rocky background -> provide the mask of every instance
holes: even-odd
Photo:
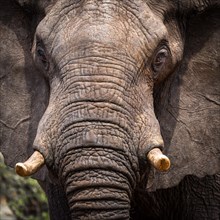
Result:
[[[34,179],[30,178],[22,178],[15,174],[14,170],[4,165],[3,161],[3,157],[0,152],[0,220],[49,220],[48,208],[47,204],[47,200],[44,193],[38,184]]]

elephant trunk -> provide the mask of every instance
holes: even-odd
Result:
[[[131,198],[132,190],[134,186],[135,178],[132,174],[130,165],[123,162],[123,157],[116,150],[107,149],[104,147],[86,147],[79,150],[75,150],[75,154],[68,155],[61,161],[62,165],[60,171],[62,180],[64,183],[65,189],[71,212],[72,219],[125,219],[129,219],[130,202]]]
[[[71,213],[72,219],[125,219],[129,219],[129,215],[131,195],[137,181],[138,159],[134,152],[135,145],[130,137],[130,131],[128,127],[128,121],[122,113],[123,109],[118,106],[117,102],[111,104],[105,100],[101,102],[98,101],[94,102],[89,101],[85,103],[80,101],[76,103],[70,100],[69,105],[62,114],[64,123],[60,128],[60,135],[57,141],[59,144],[54,150],[55,157],[54,166],[58,171],[58,176],[64,185]],[[101,99],[109,94],[102,93]],[[91,92],[87,96],[92,95]],[[67,108],[71,105],[71,109]]]
[[[139,165],[139,161],[143,156],[146,161],[146,154],[152,149],[163,145],[160,135],[158,123],[153,113],[153,106],[152,95],[150,87],[146,90],[147,97],[144,103],[138,103],[139,98],[142,97],[143,91],[133,93],[132,87],[136,87],[131,71],[127,72],[122,68],[124,64],[111,66],[113,61],[108,65],[112,68],[103,68],[103,63],[107,66],[106,59],[96,58],[90,58],[93,54],[86,59],[94,64],[93,69],[85,68],[78,69],[79,64],[71,63],[62,70],[62,84],[58,83],[60,79],[53,80],[54,86],[51,90],[51,95],[48,108],[40,122],[34,144],[35,149],[43,154],[47,165],[53,172],[57,174],[65,189],[71,213],[73,219],[129,219],[130,203],[133,191],[140,179]],[[154,158],[154,156],[149,156],[149,158]],[[69,68],[73,70],[68,72]]]

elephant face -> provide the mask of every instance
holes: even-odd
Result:
[[[161,18],[145,4],[141,16],[134,11],[128,12],[128,5],[114,2],[109,5],[104,3],[99,5],[80,3],[80,7],[75,4],[70,4],[66,1],[57,3],[37,28],[33,51],[35,62],[48,79],[50,86],[50,99],[48,108],[40,123],[34,144],[38,150],[42,152],[48,160],[48,164],[56,162],[55,167],[59,166],[60,162],[48,157],[62,158],[72,147],[92,146],[97,144],[111,146],[119,145],[137,157],[137,153],[141,158],[151,149],[157,147],[163,148],[163,143],[160,133],[159,126],[154,114],[153,105],[153,84],[158,80],[163,79],[173,70],[178,58],[177,54],[181,53],[180,47],[173,47],[171,52],[169,44],[175,44],[174,39],[169,41],[168,31]],[[65,13],[67,17],[60,21],[59,13]],[[136,10],[144,5],[139,3]],[[160,24],[160,29],[155,27]]]
[[[73,219],[129,219],[129,213],[134,190],[139,187],[151,183],[151,189],[170,187],[178,183],[185,175],[192,174],[204,176],[205,170],[198,174],[200,159],[194,169],[189,168],[190,148],[194,149],[193,157],[200,157],[203,147],[197,136],[201,129],[194,129],[195,123],[208,112],[201,109],[202,113],[191,124],[191,111],[186,114],[184,109],[194,109],[199,96],[194,96],[195,103],[190,103],[187,97],[191,95],[196,91],[202,94],[203,90],[201,86],[205,80],[210,92],[216,91],[210,86],[217,77],[217,67],[207,67],[199,69],[199,75],[194,76],[198,67],[191,58],[192,54],[182,51],[187,50],[196,53],[195,48],[217,40],[217,35],[209,36],[205,35],[198,38],[201,34],[198,29],[195,36],[188,35],[185,28],[190,10],[204,11],[211,6],[203,4],[203,7],[194,2],[190,6],[184,3],[164,2],[156,4],[152,1],[72,1],[62,0],[52,4],[46,15],[37,27],[34,37],[32,52],[34,61],[38,70],[32,71],[24,81],[32,82],[34,89],[27,89],[25,97],[29,97],[27,104],[31,113],[22,111],[22,115],[35,115],[34,119],[27,117],[30,124],[27,129],[25,147],[29,149],[33,141],[33,148],[42,155],[46,162],[47,168],[64,187]],[[175,165],[170,172],[162,174],[156,174],[153,183],[149,177],[149,173],[152,168],[146,158],[153,149],[159,149],[168,153]],[[214,158],[212,174],[217,172],[219,160],[212,152],[207,151],[206,159],[210,154]],[[216,101],[206,95],[202,101],[211,100],[213,113],[217,115]],[[193,30],[198,23],[202,23],[200,17],[188,26]],[[203,57],[212,46],[207,46],[197,57]],[[9,117],[5,113],[1,120],[4,128]],[[218,19],[214,20],[210,26],[210,30],[215,31]],[[191,129],[196,140],[190,145]],[[216,141],[212,141],[211,148],[216,152]],[[182,158],[182,150],[184,144],[188,146]],[[184,122],[191,126],[189,130],[183,128]],[[212,126],[216,129],[219,125],[219,119]],[[206,81],[206,72],[210,72],[211,77]],[[217,56],[212,52],[212,60],[217,60]],[[3,133],[6,137],[9,132],[6,128]],[[186,69],[185,63],[191,65],[190,69]],[[201,79],[196,83],[192,83],[195,78]],[[31,59],[28,64],[34,68]],[[8,95],[3,93],[7,103]],[[23,54],[29,54],[28,50],[24,50]],[[211,16],[218,17],[215,11]],[[210,137],[211,130],[205,133]],[[17,102],[17,106],[25,104]],[[3,151],[8,152],[3,145]],[[198,42],[195,47],[193,42]],[[188,131],[188,136],[183,133]],[[46,96],[48,89],[50,94]],[[5,140],[4,145],[9,143]],[[21,39],[25,37],[18,35]]]
[[[116,209],[121,216],[128,217],[132,190],[139,181],[140,170],[139,161],[147,167],[145,156],[153,148],[163,148],[163,142],[160,132],[159,125],[153,110],[153,84],[158,80],[165,78],[175,67],[179,46],[173,52],[169,48],[169,35],[162,19],[145,4],[134,4],[137,8],[130,11],[126,8],[133,6],[116,1],[109,4],[101,3],[97,5],[93,3],[78,3],[69,3],[65,1],[56,4],[37,28],[33,51],[35,62],[48,79],[50,86],[50,99],[48,107],[38,127],[37,135],[34,144],[34,148],[42,153],[48,165],[64,184],[74,215],[80,215],[75,210],[84,210],[88,206],[95,210],[99,208],[107,209]],[[145,8],[141,14],[137,14],[141,6]],[[60,14],[67,14],[61,22]],[[98,196],[101,201],[92,202]],[[99,186],[99,193],[97,193],[97,186]],[[171,40],[170,44],[175,43]],[[159,24],[160,28],[156,28]]]

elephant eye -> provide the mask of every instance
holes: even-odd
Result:
[[[169,55],[169,53],[168,48],[164,47],[158,51],[155,56],[152,63],[152,68],[154,73],[154,77],[155,79],[158,75],[160,71],[161,72],[163,69],[166,63],[167,59]]]
[[[36,53],[42,64],[45,70],[48,70],[49,68],[49,63],[47,59],[45,51],[43,47],[39,41],[36,46]]]

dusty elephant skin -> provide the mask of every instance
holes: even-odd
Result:
[[[220,78],[219,74],[220,48],[220,4],[216,1],[187,1],[107,0],[11,1],[0,0],[0,97],[1,101],[0,116],[1,141],[0,148],[8,165],[13,166],[18,162],[25,162],[17,164],[17,172],[25,176],[38,171],[35,175],[48,197],[51,219],[188,219],[211,219],[216,220],[220,218],[220,154],[219,116]],[[160,152],[161,149],[171,160],[171,169],[166,172],[160,172],[152,167],[153,162],[149,160],[149,152]],[[35,151],[34,155],[26,160]]]

